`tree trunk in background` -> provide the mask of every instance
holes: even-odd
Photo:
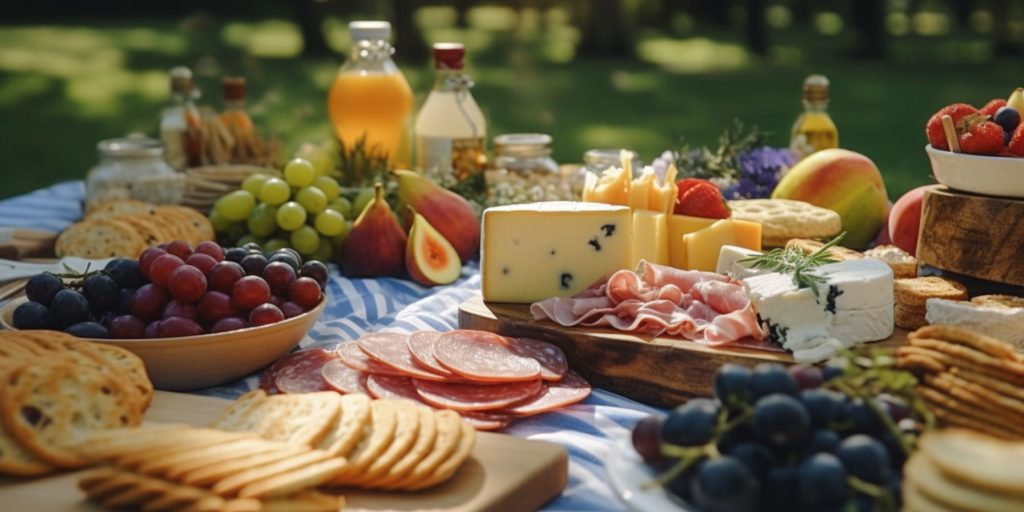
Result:
[[[810,25],[814,11],[812,7],[813,1],[811,0],[795,0],[792,10],[794,25],[804,27],[806,27]]]
[[[993,49],[993,55],[997,57],[1016,57],[1021,55],[1021,48],[1018,42],[1014,41],[1013,37],[1013,33],[1010,22],[1010,9],[1009,4],[1010,0],[997,0],[991,4],[993,17],[995,21],[994,33],[995,41]]]
[[[469,28],[468,17],[468,11],[473,3],[473,0],[454,0],[454,7],[456,15],[455,25],[459,28]]]
[[[620,0],[593,0],[585,3],[582,14],[582,37],[578,52],[583,55],[600,57],[615,56],[633,56],[633,46],[631,28],[630,24],[626,19],[624,10]]]
[[[970,17],[973,5],[973,0],[953,0],[951,7],[955,19],[957,24],[957,28],[961,30],[970,30]],[[1005,0],[997,0],[996,3],[1005,3]]]
[[[679,7],[679,0],[659,0],[657,12],[658,21],[657,26],[663,30],[670,32],[673,30],[673,21]]]
[[[887,37],[884,20],[885,16],[885,0],[851,0],[852,21],[857,32],[857,44],[856,53],[857,57],[879,59],[884,58],[886,53],[886,41]]]
[[[420,62],[428,56],[428,49],[421,33],[415,23],[414,14],[420,3],[414,0],[389,0],[389,17],[393,26],[393,37],[396,59],[407,62]]]
[[[330,55],[330,51],[322,28],[322,14],[316,5],[315,0],[293,0],[290,4],[292,8],[293,17],[299,28],[303,41],[302,55],[306,56],[319,57]]]
[[[732,4],[731,0],[691,0],[688,4],[687,9],[693,16],[697,23],[698,27],[703,24],[707,24],[721,28],[728,28],[729,24],[729,10]]]
[[[746,30],[748,46],[754,54],[763,57],[767,55],[769,50],[768,37],[768,30],[765,13],[766,5],[765,0],[746,0],[747,15],[746,18]]]

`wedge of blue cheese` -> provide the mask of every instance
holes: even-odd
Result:
[[[810,288],[799,288],[790,274],[770,273],[743,279],[744,286],[768,339],[793,352],[794,358],[800,362],[818,362],[834,355],[843,348],[862,342],[882,340],[891,336],[894,328],[893,305],[893,274],[891,268],[881,261],[865,259],[833,263],[820,267],[812,272],[822,278],[816,293]]]
[[[497,302],[532,303],[552,297],[575,295],[612,272],[633,267],[632,209],[625,206],[583,202],[556,201],[493,207],[485,210],[482,221],[481,286],[484,300]]]

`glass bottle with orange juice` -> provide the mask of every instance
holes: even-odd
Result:
[[[392,59],[393,49],[389,42],[391,26],[387,21],[354,21],[349,24],[350,34],[353,42],[350,57],[341,68],[330,89],[328,97],[328,109],[332,125],[346,152],[362,140],[368,151],[386,156],[390,168],[408,168],[410,161],[410,146],[407,133],[408,122],[413,108],[413,93],[406,79]]]
[[[803,102],[804,110],[793,125],[790,148],[794,153],[798,160],[803,158],[812,153],[825,149],[838,147],[838,131],[827,111],[829,100],[829,82],[826,76],[820,75],[810,75],[805,80],[803,86]]]

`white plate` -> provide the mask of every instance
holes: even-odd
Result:
[[[934,176],[939,183],[960,191],[995,196],[1018,198],[1024,198],[1024,158],[999,157],[965,154],[936,149],[929,145],[924,148],[930,160]]]
[[[690,510],[677,498],[661,486],[644,487],[658,476],[656,471],[645,464],[639,454],[634,449],[629,438],[616,443],[612,448],[606,461],[606,465],[612,487],[619,498],[632,510],[636,512],[662,511],[667,512],[686,512]]]

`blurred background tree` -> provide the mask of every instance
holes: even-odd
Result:
[[[680,135],[697,144],[712,143],[734,117],[773,132],[772,144],[784,145],[799,107],[799,84],[808,73],[823,72],[833,80],[833,110],[843,146],[869,154],[884,171],[892,195],[929,180],[921,126],[934,109],[958,100],[981,104],[1019,87],[1024,26],[1024,0],[255,0],[184,0],[173,2],[38,0],[6,4],[0,29],[0,152],[5,160],[0,198],[20,193],[63,179],[79,179],[95,161],[96,140],[138,131],[154,134],[159,111],[168,101],[166,70],[179,63],[193,67],[206,94],[202,102],[219,107],[219,78],[228,73],[249,77],[251,109],[262,129],[280,136],[289,152],[301,142],[329,137],[324,106],[326,90],[349,48],[346,22],[355,19],[389,19],[393,25],[396,56],[421,102],[430,86],[429,44],[444,40],[462,40],[469,50],[468,71],[478,83],[474,93],[489,119],[489,135],[514,131],[540,131],[554,135],[554,157],[562,162],[578,161],[584,149],[600,146],[631,147],[647,160],[676,145]]]

